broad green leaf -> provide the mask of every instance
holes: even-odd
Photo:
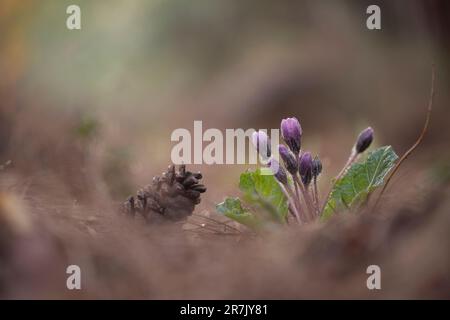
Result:
[[[226,198],[225,201],[217,205],[216,208],[219,213],[223,214],[229,218],[238,222],[250,228],[255,230],[259,229],[262,225],[262,221],[252,213],[247,211],[243,209],[239,198]]]
[[[257,169],[255,172],[248,171],[241,174],[239,187],[244,194],[244,200],[250,204],[254,204],[259,206],[269,213],[269,218],[280,223],[285,223],[288,210],[288,205],[287,200],[278,183],[272,174],[261,174],[261,170]]]
[[[369,194],[384,183],[384,179],[392,168],[393,168],[398,157],[391,146],[384,146],[374,151],[370,152],[365,162],[353,164],[343,177],[336,182],[322,214],[322,219],[329,218],[333,213],[345,210],[355,210],[366,200]]]

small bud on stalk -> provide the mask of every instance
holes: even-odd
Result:
[[[355,149],[358,154],[363,152],[369,147],[373,140],[373,136],[374,132],[372,128],[368,127],[359,134],[355,147]]]
[[[298,162],[295,156],[283,145],[279,145],[279,153],[284,163],[287,170],[290,174],[294,175],[297,173],[298,169]]]
[[[301,147],[301,141],[302,129],[299,122],[297,118],[294,117],[292,118],[283,119],[281,123],[281,131],[282,137],[285,142],[294,154],[298,157]]]
[[[299,172],[302,179],[303,185],[308,186],[309,185],[312,179],[312,168],[313,164],[312,157],[310,152],[306,152],[301,155],[299,163]]]
[[[348,159],[347,162],[342,169],[338,175],[336,176],[335,181],[339,181],[342,177],[356,160],[357,160],[360,154],[365,151],[369,147],[373,140],[373,136],[374,130],[370,127],[368,127],[360,133]]]
[[[288,181],[287,175],[285,170],[284,169],[279,163],[278,161],[272,158],[268,164],[274,174],[274,175],[277,180],[278,181],[284,185],[287,185]]]
[[[252,142],[254,147],[264,160],[265,160],[269,159],[271,155],[271,151],[270,140],[265,132],[260,130],[253,133],[252,138]]]
[[[319,194],[317,184],[317,179],[320,174],[322,171],[322,164],[318,156],[316,155],[312,163],[312,167],[313,185],[313,198],[314,204],[315,214],[317,217],[320,213],[319,202]]]
[[[318,156],[315,156],[315,157],[312,163],[312,174],[314,178],[317,178],[320,174],[322,171],[322,164]]]

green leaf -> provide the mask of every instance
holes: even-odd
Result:
[[[219,213],[223,214],[229,218],[238,222],[254,230],[259,229],[262,225],[262,221],[252,213],[247,211],[243,209],[239,198],[226,198],[225,201],[217,205],[216,208]]]
[[[244,195],[244,200],[250,204],[254,204],[263,208],[269,214],[268,218],[277,222],[284,224],[286,220],[286,216],[288,212],[288,205],[287,200],[273,174],[261,174],[266,172],[263,172],[258,168],[255,172],[248,171],[241,174],[239,186]]]
[[[328,219],[333,213],[345,210],[354,210],[360,207],[360,205],[366,201],[370,193],[378,187],[383,185],[385,177],[394,166],[398,157],[391,146],[384,146],[374,151],[370,152],[365,162],[353,164],[343,177],[336,182],[325,207],[322,213],[322,219]]]

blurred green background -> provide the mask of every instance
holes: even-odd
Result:
[[[430,130],[415,159],[424,163],[447,162],[450,133],[449,125],[449,103],[450,3],[444,0],[422,1],[375,1],[381,8],[382,29],[373,31],[366,29],[366,8],[374,1],[356,1],[194,0],[190,1],[172,0],[25,1],[3,0],[0,5],[0,162],[13,161],[15,170],[30,175],[49,171],[66,183],[77,197],[87,196],[93,188],[119,200],[138,186],[150,181],[151,176],[162,171],[170,161],[170,132],[179,127],[193,129],[193,120],[203,120],[203,128],[277,128],[282,118],[294,115],[300,119],[304,132],[304,146],[323,158],[325,176],[332,177],[345,161],[356,134],[367,125],[374,127],[377,145],[392,144],[400,155],[415,141],[424,120],[430,85],[431,64],[435,62],[437,73],[436,97]],[[204,205],[208,207],[236,188],[237,178],[242,166],[196,166],[205,173],[210,192]],[[66,7],[72,4],[81,6],[82,30],[66,29]]]

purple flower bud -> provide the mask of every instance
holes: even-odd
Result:
[[[373,135],[374,131],[371,127],[368,127],[359,134],[356,145],[355,144],[355,149],[357,153],[361,153],[365,151],[370,145],[373,139]]]
[[[295,156],[283,145],[279,145],[279,153],[283,161],[288,172],[294,175],[297,172],[298,168],[298,162]]]
[[[271,156],[271,149],[270,140],[265,132],[260,130],[260,131],[253,132],[252,137],[252,142],[254,146],[257,151],[262,157],[265,161],[266,160]]]
[[[288,180],[286,172],[282,166],[278,163],[278,161],[272,158],[269,162],[268,164],[274,174],[275,178],[281,183],[285,185],[288,183]]]
[[[312,179],[312,168],[313,162],[312,157],[310,152],[306,152],[301,155],[299,162],[299,172],[302,179],[303,184],[308,186]]]
[[[281,131],[282,137],[287,145],[296,156],[298,156],[301,148],[301,140],[302,130],[299,122],[296,117],[291,118],[283,119],[281,123]]]
[[[315,157],[312,163],[312,174],[314,178],[317,178],[321,172],[322,170],[322,164],[318,156],[315,156]]]

